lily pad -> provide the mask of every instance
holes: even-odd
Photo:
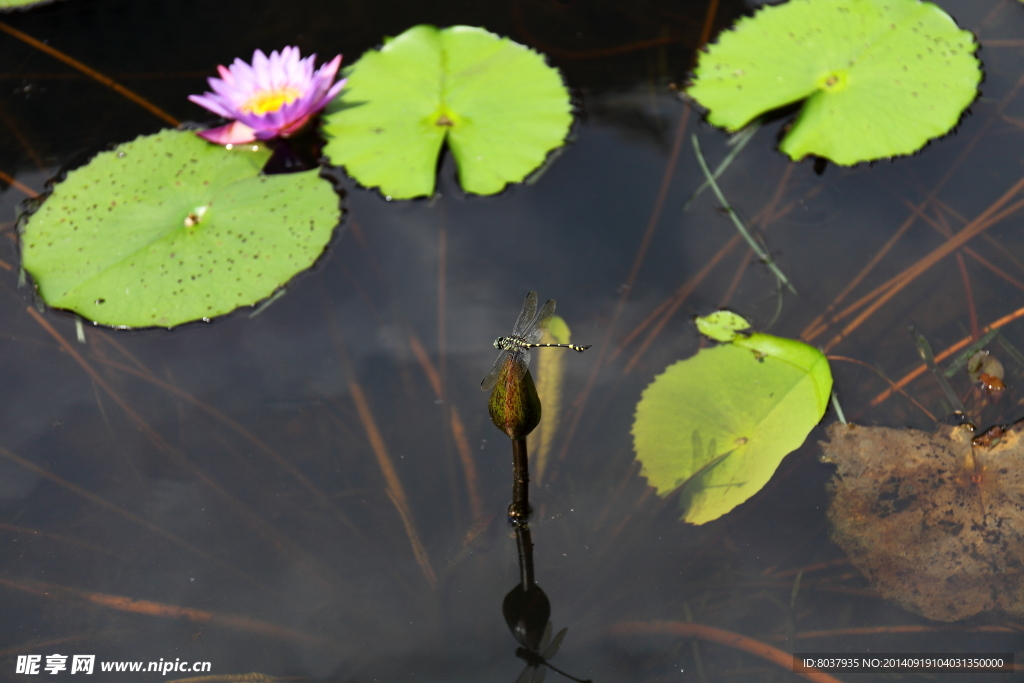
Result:
[[[730,342],[737,338],[739,332],[750,329],[749,322],[737,314],[727,310],[720,310],[705,316],[697,317],[695,321],[699,331],[713,340],[721,342]]]
[[[508,184],[520,181],[543,164],[548,153],[564,144],[572,119],[570,98],[558,72],[547,65],[540,53],[479,28],[459,26],[443,29],[421,24],[386,42],[380,50],[369,50],[346,73],[347,85],[325,118],[324,132],[330,139],[323,152],[365,187],[378,187],[385,196],[401,199],[433,194],[441,145],[446,141],[458,166],[460,184],[466,192],[484,195],[498,193]]]
[[[741,19],[701,56],[688,93],[707,110],[710,123],[734,132],[768,111],[805,100],[797,118],[779,148],[795,160],[814,154],[844,165],[916,152],[929,140],[945,134],[955,126],[965,108],[975,99],[982,74],[979,61],[973,56],[978,46],[971,32],[959,29],[949,15],[932,3],[915,0],[791,0],[784,4],[761,8],[753,17]]]
[[[950,622],[993,610],[1003,610],[1021,619],[1024,613],[1024,421],[1005,429],[996,428],[978,437],[969,426],[942,426],[933,434],[916,430],[832,424],[822,460],[838,467],[830,486],[831,502],[828,514],[833,526],[832,537],[882,596],[930,619]]]
[[[642,393],[633,427],[634,446],[649,484],[663,497],[679,489],[683,520],[700,525],[723,515],[755,494],[767,483],[783,458],[801,445],[823,415],[831,393],[832,379],[827,359],[820,351],[801,342],[757,333],[747,335],[735,334],[732,342],[699,351],[696,356],[673,364]]]
[[[35,6],[47,4],[55,0],[0,0],[0,13],[9,12],[15,10],[21,10],[28,9]]]
[[[339,218],[338,200],[329,183],[319,178],[318,171],[269,176],[258,175],[270,154],[263,145],[249,145],[231,150],[208,143],[189,132],[167,130],[132,141],[95,157],[89,164],[69,173],[37,211],[22,225],[23,268],[31,274],[43,299],[52,307],[70,310],[100,324],[120,327],[173,326],[197,319],[208,319],[269,297],[297,273],[311,266],[323,251]]]

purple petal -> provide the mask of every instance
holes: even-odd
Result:
[[[268,140],[276,138],[281,136],[280,130],[275,129],[268,129],[264,130],[256,130],[256,138],[260,140]]]
[[[190,95],[188,99],[194,103],[211,111],[225,118],[235,118],[234,109],[226,107],[219,98],[212,93],[207,93],[203,95]]]
[[[277,135],[277,133],[282,126],[272,118],[266,115],[258,115],[250,113],[239,113],[237,120],[256,131],[256,135],[261,139],[268,139]]]
[[[236,84],[217,79],[209,79],[210,87],[219,98],[226,102],[235,102],[240,99],[240,95],[244,92]]]
[[[268,58],[266,54],[261,50],[257,48],[253,54],[253,58],[251,63],[253,68],[257,70],[265,69]]]
[[[296,70],[297,76],[307,83],[314,78],[315,70],[314,71],[316,55],[315,53],[296,64]]]
[[[270,77],[273,89],[281,89],[291,84],[291,80],[287,63],[279,58],[272,63],[270,73]]]
[[[334,99],[340,92],[344,87],[347,82],[347,79],[342,79],[333,85],[329,91],[324,99],[323,106],[325,106],[329,101]]]
[[[230,69],[236,86],[245,90],[249,90],[258,84],[257,75],[252,67],[241,60],[236,58]]]
[[[251,65],[236,58],[230,67],[218,66],[219,79],[213,78],[208,79],[212,92],[191,96],[192,101],[222,116],[235,119],[234,123],[202,134],[204,138],[223,144],[286,136],[298,131],[313,116],[341,91],[345,84],[344,80],[333,83],[343,58],[339,55],[316,70],[316,53],[302,58],[299,47],[286,46],[279,51],[272,51],[269,57],[259,49],[254,51]],[[280,93],[285,89],[298,91],[298,97],[275,110],[258,114],[240,110],[259,93]],[[237,129],[230,127],[237,124]]]
[[[202,131],[198,131],[197,135],[211,142],[222,145],[231,144],[242,144],[254,141],[257,137],[253,129],[237,121],[231,123],[217,128]]]
[[[312,113],[311,113],[293,122],[283,129],[280,134],[283,137],[289,137],[302,128],[312,116]]]
[[[310,106],[314,109],[320,109],[343,87],[336,85],[332,88],[332,82],[335,74],[340,63],[340,55],[330,63],[323,66],[317,73],[309,91],[309,96]]]
[[[261,89],[271,89],[273,85],[269,77],[270,69],[269,59],[261,50],[256,50],[253,57],[252,67],[251,67],[254,77],[255,84]]]
[[[263,73],[262,75],[268,89],[275,89],[279,87],[277,76],[280,70],[280,54],[276,51],[272,51],[262,69]]]
[[[323,64],[316,73],[317,78],[328,82],[333,81],[336,75],[342,61],[342,55],[339,54],[330,62]]]

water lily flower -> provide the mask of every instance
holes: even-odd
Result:
[[[345,80],[333,83],[342,59],[340,54],[314,72],[315,54],[301,60],[298,47],[286,47],[279,53],[273,50],[269,57],[257,49],[254,53],[251,65],[237,58],[230,67],[218,66],[219,78],[207,79],[213,92],[188,96],[191,101],[217,114],[233,121],[225,126],[198,132],[201,137],[218,144],[238,144],[292,135],[341,91]]]

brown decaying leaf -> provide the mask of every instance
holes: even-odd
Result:
[[[1024,420],[1000,433],[989,431],[996,438],[977,437],[969,426],[942,426],[933,434],[914,430],[834,424],[828,429],[829,443],[824,443],[823,461],[838,466],[830,485],[832,537],[883,597],[930,619],[950,622],[998,608],[1020,618],[1024,611]]]

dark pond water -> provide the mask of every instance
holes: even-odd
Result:
[[[523,667],[501,613],[502,598],[519,581],[515,542],[503,516],[510,497],[510,443],[489,422],[479,382],[493,360],[492,339],[509,331],[527,290],[553,298],[587,353],[569,358],[562,417],[544,477],[532,489],[537,579],[551,600],[553,625],[570,629],[554,664],[593,681],[797,681],[786,669],[726,647],[622,625],[690,621],[739,633],[785,651],[1002,652],[1022,650],[1022,621],[995,612],[945,627],[884,602],[829,539],[825,485],[832,470],[818,462],[820,430],[785,460],[766,490],[724,518],[699,528],[685,525],[638,478],[629,431],[640,392],[663,368],[699,348],[689,316],[726,304],[765,327],[777,310],[772,276],[733,240],[734,228],[709,194],[682,210],[701,177],[687,138],[695,132],[713,163],[726,154],[726,136],[687,113],[668,85],[684,79],[710,10],[705,2],[518,0],[514,2],[273,2],[68,0],[2,19],[122,83],[181,120],[205,118],[185,97],[201,92],[217,64],[288,45],[348,60],[416,23],[481,25],[546,52],[571,85],[580,109],[573,141],[539,181],[488,199],[461,195],[449,160],[442,164],[439,196],[432,201],[391,202],[345,181],[345,218],[323,260],[258,317],[247,311],[170,331],[119,332],[88,327],[81,345],[71,316],[49,310],[35,316],[31,293],[19,284],[13,209],[63,168],[165,124],[128,100],[5,33],[0,34],[0,171],[18,180],[0,195],[0,680],[36,680],[14,673],[18,654],[96,654],[98,661],[209,661],[214,676],[248,673],[338,681],[514,681]],[[944,0],[941,5],[982,40],[986,81],[958,131],[911,158],[816,174],[811,161],[793,165],[773,149],[782,121],[761,130],[722,178],[723,190],[759,230],[800,294],[786,297],[772,333],[802,338],[864,364],[832,362],[845,414],[862,423],[930,428],[934,420],[901,395],[875,401],[888,386],[870,367],[897,381],[921,365],[906,324],[915,323],[938,353],[1024,307],[1024,246],[1017,207],[1024,164],[1024,8],[1009,0]],[[991,406],[960,377],[955,385],[983,424],[1020,419],[1020,366],[1003,346],[993,346],[1006,363],[1008,391]],[[847,313],[845,309],[929,255],[995,204],[996,221],[893,292]],[[939,419],[950,410],[927,372],[905,386],[907,393]],[[720,2],[712,17],[715,32],[748,9],[738,2]],[[390,461],[405,498],[405,520],[383,473]],[[1009,347],[1024,350],[1021,322],[1002,327]],[[96,675],[123,681],[191,676],[122,673]],[[1012,679],[977,674],[970,681]]]

